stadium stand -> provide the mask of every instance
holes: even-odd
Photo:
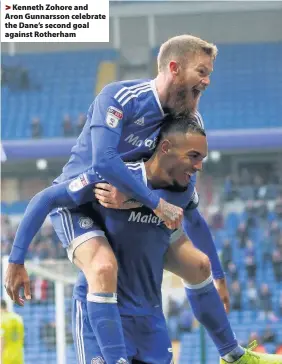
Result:
[[[90,104],[93,100],[96,90],[96,86],[101,88],[101,82],[109,82],[115,80],[115,69],[113,64],[117,58],[117,53],[113,50],[68,52],[29,54],[21,54],[13,57],[5,56],[2,57],[2,67],[16,68],[20,66],[28,71],[30,82],[29,89],[20,90],[9,87],[8,83],[2,84],[2,102],[6,106],[2,111],[2,139],[19,139],[31,137],[31,122],[34,117],[39,118],[43,128],[42,137],[49,138],[62,136],[62,124],[63,114],[68,113],[72,118],[76,118],[80,112],[86,113]]]
[[[2,64],[12,66],[21,66],[28,71],[31,82],[30,90],[15,91],[6,85],[2,86],[2,100],[7,107],[3,108],[2,139],[13,139],[30,138],[30,121],[35,117],[39,118],[43,127],[42,137],[52,138],[62,136],[61,120],[66,112],[72,117],[76,117],[80,112],[86,112],[96,93],[100,91],[103,85],[116,79],[116,69],[115,64],[119,55],[113,50],[101,51],[66,52],[62,53],[17,55],[11,59],[7,56],[2,57]],[[282,126],[281,116],[279,112],[279,102],[282,91],[282,71],[278,61],[282,58],[282,42],[262,44],[219,44],[220,56],[216,62],[216,70],[212,76],[213,87],[204,94],[201,109],[208,130],[229,129],[264,128]],[[153,51],[154,56],[158,50]]]

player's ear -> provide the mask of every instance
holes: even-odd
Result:
[[[166,139],[164,139],[161,143],[161,152],[164,154],[168,154],[170,150],[172,145],[170,141]]]
[[[169,66],[170,73],[175,76],[179,75],[180,70],[180,66],[178,62],[174,61],[170,61]]]

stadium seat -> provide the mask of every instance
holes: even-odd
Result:
[[[115,77],[115,62],[117,58],[117,51],[109,49],[98,51],[63,52],[55,53],[20,54],[13,57],[5,56],[2,57],[2,64],[10,67],[20,65],[28,70],[31,81],[31,86],[30,90],[14,90],[10,89],[6,86],[2,88],[2,103],[6,106],[2,111],[2,139],[22,139],[31,137],[31,130],[30,125],[32,118],[39,117],[43,127],[43,137],[49,138],[62,136],[62,122],[64,114],[67,113],[76,121],[79,113],[86,113],[94,97],[96,89],[96,82],[99,89],[106,83],[112,81]]]

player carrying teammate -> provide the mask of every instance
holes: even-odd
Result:
[[[201,117],[196,111],[201,93],[209,84],[217,49],[214,45],[193,36],[185,35],[170,39],[162,45],[158,58],[158,74],[155,80],[139,80],[115,82],[106,86],[96,98],[89,110],[86,123],[81,134],[72,150],[70,160],[65,166],[61,175],[54,183],[64,182],[76,177],[87,171],[91,171],[116,187],[122,192],[130,196],[149,208],[171,228],[179,226],[183,216],[183,209],[167,202],[134,177],[126,167],[122,161],[135,161],[141,158],[148,158],[152,155],[163,119],[166,113],[183,114],[193,112],[196,120],[201,124]],[[60,237],[72,245],[75,252],[75,261],[83,271],[87,279],[90,291],[97,299],[87,303],[89,311],[93,312],[94,319],[97,303],[101,312],[102,305],[105,325],[96,332],[105,347],[109,336],[108,331],[116,332],[114,346],[119,352],[118,357],[124,356],[124,347],[123,338],[119,333],[122,327],[116,302],[117,278],[117,262],[106,238],[104,228],[99,228],[99,236],[95,225],[87,230],[78,224],[82,216],[79,212],[66,209],[60,209],[52,212],[54,227]],[[28,279],[22,265],[24,261],[24,248],[14,245],[10,260],[8,271],[10,289],[18,291],[18,287],[22,286]],[[206,240],[211,241],[210,233],[203,219],[197,218],[203,225],[201,238],[203,246]],[[222,273],[214,278],[222,278],[222,286],[227,287]],[[13,296],[18,303],[22,304],[18,292]],[[83,178],[76,183],[82,185],[86,182]],[[101,295],[105,297],[101,304]],[[77,222],[74,229],[73,221]]]
[[[22,318],[17,314],[13,312],[9,312],[7,309],[7,304],[5,300],[1,299],[1,360],[2,364],[24,364],[24,354],[23,350],[24,340],[24,326]]]
[[[158,218],[146,207],[137,210],[119,211],[104,208],[96,203],[92,207],[84,204],[93,199],[93,183],[89,182],[90,176],[86,173],[81,176],[85,181],[85,187],[78,183],[81,178],[51,187],[36,196],[27,210],[18,230],[15,243],[18,244],[26,239],[31,240],[34,234],[50,209],[58,205],[71,207],[81,203],[85,205],[76,207],[77,212],[93,215],[93,220],[82,216],[80,221],[82,226],[95,226],[96,231],[103,227],[120,264],[119,279],[119,308],[124,316],[138,316],[139,325],[134,326],[136,337],[125,338],[132,344],[128,350],[130,356],[135,356],[137,348],[143,352],[142,360],[151,363],[161,363],[160,358],[170,362],[171,356],[164,347],[153,345],[145,341],[145,337],[139,340],[142,330],[142,316],[149,316],[144,320],[148,323],[151,319],[163,329],[150,332],[151,338],[169,344],[166,328],[161,310],[161,300],[160,293],[164,256],[168,247],[170,232]],[[195,215],[196,207],[193,197],[194,185],[190,183],[191,175],[201,168],[203,158],[207,153],[207,145],[204,131],[196,124],[184,119],[178,119],[165,124],[162,128],[159,143],[153,156],[145,163],[136,162],[126,164],[133,175],[157,193],[165,193],[155,189],[161,187],[169,189],[167,196],[171,198],[184,208],[185,221],[189,225]],[[240,347],[231,328],[222,303],[214,286],[209,266],[198,264],[196,273],[192,271],[195,259],[202,259],[200,253],[190,244],[189,274],[194,273],[193,282],[188,279],[186,290],[193,311],[197,319],[205,326],[224,360],[228,362],[241,363],[255,363],[256,355]],[[125,356],[109,358],[113,346],[112,332],[108,332],[107,352],[97,333],[97,326],[104,327],[103,306],[97,304],[94,311],[88,311],[88,302],[97,299],[90,291],[86,296],[87,284],[79,282],[75,305],[74,328],[78,356],[82,361],[85,356],[102,355],[108,364],[116,363]],[[260,357],[261,363],[279,363],[277,357],[266,356]],[[73,259],[75,252],[70,244],[67,249],[70,259]],[[132,324],[124,326],[125,333],[132,332]],[[82,326],[86,319],[91,327]],[[106,295],[100,295],[100,301],[102,304]],[[129,352],[133,345],[135,352]],[[67,246],[66,237],[62,242]],[[206,240],[206,245],[213,243]],[[84,302],[83,308],[79,302]],[[73,221],[75,226],[79,222]],[[185,231],[189,234],[189,227]],[[91,340],[94,340],[92,349]]]

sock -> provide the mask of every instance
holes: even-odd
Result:
[[[240,347],[232,330],[223,305],[222,302],[214,285],[212,276],[211,276],[200,284],[195,285],[191,285],[185,282],[184,283],[187,297],[189,301],[194,314],[197,320],[204,326],[215,345],[221,357],[225,356],[234,350],[234,356],[236,356],[236,360],[244,354],[244,349]]]
[[[228,363],[232,363],[239,359],[244,353],[245,352],[243,348],[240,346],[238,346],[229,353],[223,356],[222,359]]]
[[[116,293],[110,293],[106,294],[102,293],[95,293],[91,294],[87,294],[87,308],[89,320],[93,331],[97,339],[100,349],[107,364],[128,363],[121,319],[117,304],[117,297]]]

